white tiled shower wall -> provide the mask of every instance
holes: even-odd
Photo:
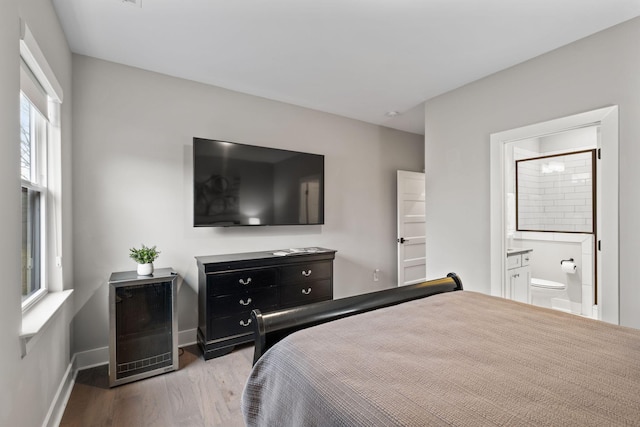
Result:
[[[593,223],[592,206],[592,152],[581,153],[518,162],[518,229],[523,230],[583,232],[591,232]]]

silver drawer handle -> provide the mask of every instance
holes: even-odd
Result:
[[[239,322],[241,326],[246,327],[250,325],[252,320],[250,319],[249,318],[246,322],[242,320],[239,321],[241,322]]]
[[[308,277],[311,275],[312,271],[310,268],[309,270],[305,271],[303,269],[302,274],[303,276]]]
[[[252,300],[251,298],[248,298],[246,302],[245,302],[242,298],[239,302],[241,305],[246,306],[250,304],[251,304]]]
[[[305,290],[306,289],[302,289],[302,294],[307,295],[309,295],[311,292],[312,288],[310,287]]]
[[[246,281],[242,279],[239,279],[239,283],[243,285],[247,285],[251,283],[252,280],[250,276]]]

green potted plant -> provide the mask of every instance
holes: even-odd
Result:
[[[143,244],[140,249],[132,248],[130,250],[130,257],[138,263],[137,272],[138,275],[151,275],[154,270],[153,261],[159,257],[160,251],[156,250],[156,246],[148,247]]]

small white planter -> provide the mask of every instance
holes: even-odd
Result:
[[[145,264],[138,264],[137,270],[137,274],[142,276],[151,275],[153,274],[154,268],[153,263],[147,263]]]

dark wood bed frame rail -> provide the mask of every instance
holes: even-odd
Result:
[[[266,313],[262,313],[258,310],[253,310],[251,316],[254,325],[255,347],[253,365],[271,347],[286,336],[298,330],[357,314],[393,305],[446,292],[463,290],[462,282],[455,273],[449,273],[446,278],[437,279],[412,285],[398,287],[340,299],[315,303]]]

